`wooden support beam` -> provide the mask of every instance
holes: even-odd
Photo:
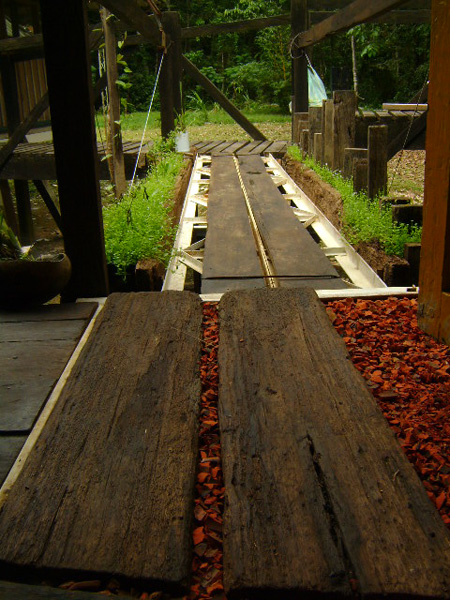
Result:
[[[379,195],[385,195],[387,190],[387,155],[388,125],[377,125],[375,126],[369,126],[368,131],[368,195],[372,199]]]
[[[108,9],[127,25],[132,29],[139,31],[145,38],[148,41],[156,45],[160,45],[162,40],[158,25],[155,18],[147,16],[139,6],[135,0],[101,0],[101,4]]]
[[[2,57],[0,60],[0,65],[6,113],[8,133],[11,139],[20,125],[20,111],[18,99],[18,93],[16,72],[14,63],[9,57]],[[28,183],[26,180],[16,180],[14,183],[19,230],[19,239],[23,245],[30,245],[34,240],[34,232]],[[15,147],[23,138],[23,134],[22,137],[15,136],[8,148],[3,148],[4,154],[10,155],[10,147]]]
[[[427,128],[427,112],[425,112],[413,119],[412,125],[409,125],[389,143],[388,148],[387,156],[389,160],[416,138]]]
[[[368,153],[367,149],[363,148],[346,148],[344,151],[344,159],[343,176],[348,179],[352,177],[353,169],[353,163],[355,159],[366,158]]]
[[[162,137],[167,137],[175,128],[177,119],[182,113],[181,85],[182,73],[181,25],[179,13],[174,11],[167,11],[163,13],[162,20],[163,28],[167,36],[167,46],[161,72],[160,82],[161,114],[161,131]]]
[[[182,65],[185,71],[199,84],[208,92],[211,96],[255,141],[259,140],[263,141],[267,138],[248,120],[220,90],[204,75],[201,72],[190,60],[183,56],[182,59]]]
[[[181,34],[183,39],[189,39],[223,34],[236,32],[239,33],[255,30],[259,30],[271,27],[286,25],[291,22],[291,14],[283,14],[276,16],[239,21],[227,23],[212,24],[183,28]]]
[[[450,38],[448,34],[450,27],[450,0],[433,0],[432,7],[431,49],[430,58],[429,109],[426,146],[427,156],[425,171],[425,196],[424,200],[422,246],[420,263],[418,323],[421,328],[437,339],[450,344],[450,145],[450,114],[448,108],[448,103],[450,96]]]
[[[11,156],[18,144],[21,143],[24,137],[30,130],[42,114],[48,107],[49,101],[47,91],[37,103],[30,113],[27,116],[16,128],[10,136],[7,142],[0,149],[0,171]]]
[[[333,169],[342,171],[344,167],[344,154],[345,148],[354,147],[355,143],[357,99],[354,91],[348,90],[344,91],[334,91],[333,96]]]
[[[304,52],[297,52],[294,44],[293,49],[292,72],[293,99],[292,106],[292,112],[304,112],[308,111],[309,104],[308,89],[308,70],[307,59]],[[291,0],[291,35],[293,39],[308,28],[308,21],[307,0]]]
[[[370,3],[365,0],[356,0],[344,8],[302,34],[296,39],[296,45],[300,48],[305,48],[323,40],[331,35],[350,29],[350,28],[373,19],[383,14],[404,3],[407,0],[372,0]]]
[[[23,60],[33,58],[40,58],[44,55],[42,34],[35,34],[35,35],[12,38],[0,39],[0,54],[3,56],[8,56],[17,60]]]
[[[112,156],[112,179],[114,186],[116,199],[118,198],[125,192],[127,183],[126,182],[123,149],[122,144],[120,98],[117,83],[119,77],[117,63],[117,54],[116,49],[117,43],[113,15],[105,8],[101,8],[101,16],[105,42],[106,69],[109,101],[108,114],[108,118],[109,144]]]
[[[430,22],[431,16],[431,11],[426,9],[420,10],[394,10],[379,17],[373,19],[368,22],[380,24],[382,23],[397,24],[425,24]],[[336,14],[332,11],[309,11],[310,21],[311,25],[315,25]]]
[[[322,118],[323,127],[322,131],[324,136],[323,140],[324,146],[324,163],[332,169],[334,157],[334,147],[333,124],[333,118],[334,104],[333,99],[323,100],[322,106],[323,114],[323,120]]]
[[[309,109],[309,146],[310,154],[313,158],[314,154],[314,139],[315,133],[322,133],[322,122],[323,114],[322,107],[312,107],[312,105]]]
[[[87,19],[85,3],[75,0],[68,0],[63,4],[58,0],[41,0],[41,10],[53,134],[63,233],[66,251],[72,263],[72,277],[66,292],[66,298],[106,296],[108,292],[101,200],[98,177],[97,152],[93,111],[93,99],[90,58],[87,34]]]
[[[0,193],[3,206],[4,217],[7,224],[13,231],[17,237],[19,234],[19,229],[17,220],[12,196],[11,191],[8,180],[0,180]]]
[[[368,158],[362,158],[360,159],[355,159],[353,162],[353,169],[352,173],[353,183],[353,191],[356,193],[363,192],[367,192],[368,186]]]
[[[303,129],[301,133],[301,140],[300,145],[302,152],[303,155],[308,155],[310,151],[309,142],[309,130],[307,129]]]
[[[314,148],[313,155],[314,159],[318,164],[322,164],[323,162],[323,134],[320,132],[316,132],[314,135]]]
[[[292,143],[298,144],[301,140],[301,134],[304,129],[308,127],[308,112],[299,112],[297,113],[293,113],[293,120]]]
[[[53,218],[59,229],[62,230],[61,221],[61,216],[57,206],[57,200],[56,195],[49,182],[45,180],[32,180],[35,186],[42,198],[46,206]]]

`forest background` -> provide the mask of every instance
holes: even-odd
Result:
[[[355,44],[358,81],[359,105],[365,108],[379,108],[382,102],[408,101],[426,82],[428,75],[430,26],[426,24],[414,25],[366,24],[354,28],[347,33],[336,35],[315,46],[309,53],[312,63],[325,85],[329,95],[335,89],[353,89],[351,36]],[[184,40],[183,53],[240,108],[260,106],[270,107],[274,112],[287,113],[291,96],[290,26],[280,26],[262,30]],[[283,14],[290,11],[290,1],[257,0],[161,0],[158,4],[161,10],[179,10],[183,27],[226,22]],[[124,53],[124,64],[120,73],[122,103],[126,112],[146,110],[155,81],[159,57],[150,45],[142,45]],[[212,103],[201,88],[185,77],[183,83],[183,96],[186,109],[202,110]]]

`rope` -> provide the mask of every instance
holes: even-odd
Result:
[[[141,154],[149,118],[152,108],[158,84],[162,66],[164,59],[165,54],[162,52],[161,58],[154,87],[152,94],[148,111],[144,128],[142,135],[139,149],[136,161],[132,178],[130,185],[130,189],[133,186],[135,177]]]
[[[393,184],[398,172],[403,155],[412,127],[415,118],[417,118],[418,112],[418,107],[420,103],[420,100],[423,95],[424,90],[428,82],[429,76],[429,71],[427,74],[416,104],[415,112],[411,116],[409,125],[407,133],[401,151],[400,151],[396,166],[393,173],[389,187],[387,193],[389,194],[392,188]]]

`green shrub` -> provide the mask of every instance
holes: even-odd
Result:
[[[391,204],[383,203],[381,207],[378,199],[372,200],[364,193],[354,193],[352,181],[344,178],[340,173],[332,171],[328,168],[317,163],[311,158],[303,155],[297,146],[293,146],[288,149],[288,155],[295,160],[300,161],[313,170],[326,182],[336,189],[341,195],[343,202],[343,233],[350,243],[379,241],[382,248],[387,254],[403,256],[405,243],[420,243],[422,231],[421,227],[415,225],[411,226],[392,222]]]
[[[162,261],[167,267],[176,232],[176,228],[172,226],[170,215],[173,204],[173,191],[175,182],[183,162],[182,155],[171,153],[164,153],[161,160],[153,168],[145,179],[140,181],[130,188],[121,200],[103,208],[103,215],[105,235],[105,245],[107,261],[116,267],[118,274],[125,276],[126,268],[142,259],[153,258]]]

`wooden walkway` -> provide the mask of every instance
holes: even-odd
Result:
[[[0,172],[0,179],[46,180],[56,180],[56,175],[55,160],[53,143],[49,142],[47,143],[23,143],[18,145],[12,156]],[[127,179],[131,180],[137,157],[140,144],[139,142],[130,142],[124,141],[123,143],[125,170]],[[105,158],[106,154],[105,144],[98,142],[99,171],[100,179],[109,181],[110,177],[107,161]],[[144,169],[147,167],[146,156],[149,148],[146,144],[143,148],[139,162],[138,169]]]
[[[227,155],[234,154],[239,156],[244,155],[255,155],[272,154],[275,156],[282,156],[286,151],[289,143],[285,141],[265,141],[263,142],[259,141],[255,142],[246,140],[248,141],[200,141],[194,142],[193,146],[199,154],[214,155],[224,154]]]
[[[351,598],[450,598],[450,535],[356,370],[352,367],[344,346],[312,290],[264,290],[231,291],[220,304],[219,403],[222,455],[226,497],[224,520],[224,580],[228,598],[285,600],[302,597]],[[49,418],[9,494],[0,494],[0,578],[14,571],[17,577],[92,578],[111,576],[143,583],[146,588],[180,594],[188,590],[192,556],[193,498],[196,475],[200,381],[198,370],[201,336],[201,304],[198,296],[184,292],[117,294],[110,296]],[[64,600],[63,591],[50,592],[0,582],[0,597],[18,599],[47,597]]]
[[[266,285],[268,272],[279,287],[313,287],[317,289],[346,289],[346,285],[318,245],[297,218],[267,172],[261,157],[250,153],[238,154],[238,160],[230,156],[212,153],[211,176],[208,200],[208,227],[206,236],[201,290],[203,294],[222,293],[234,289],[262,287]],[[265,253],[270,271],[266,271],[264,262],[260,257]],[[259,235],[261,245],[254,238]]]
[[[0,485],[8,473],[52,390],[60,376],[75,347],[97,306],[93,303],[73,304],[45,306],[28,312],[0,312]]]

